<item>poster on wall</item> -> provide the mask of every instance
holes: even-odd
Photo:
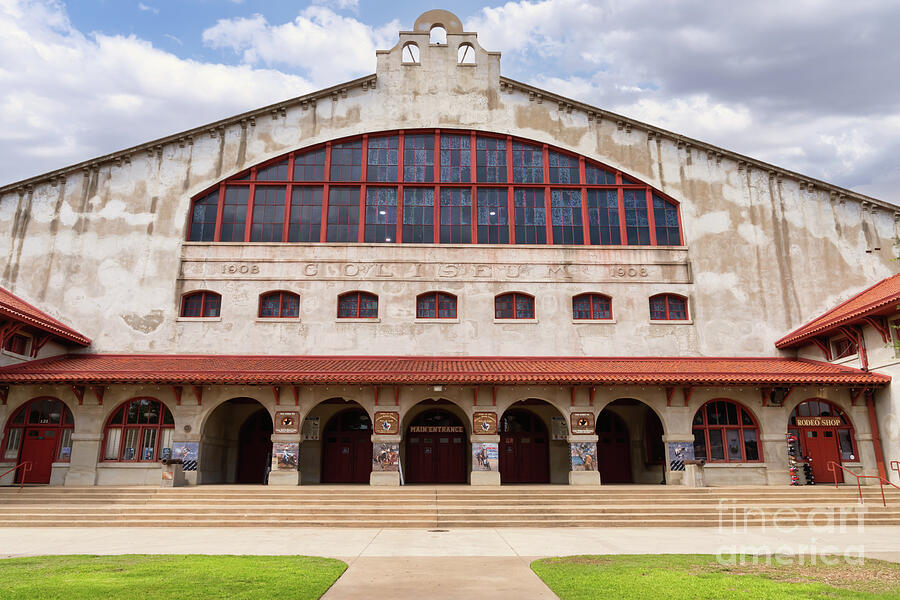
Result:
[[[295,442],[275,442],[273,445],[273,470],[286,471],[296,471],[299,467],[299,443]]]
[[[493,412],[477,412],[473,414],[473,434],[489,435],[493,435],[497,433],[497,415]]]
[[[199,442],[175,442],[173,449],[173,458],[182,460],[183,464],[183,471],[196,471],[198,463],[198,452]]]
[[[305,441],[318,441],[320,438],[320,421],[319,417],[305,417],[302,428],[302,439]]]
[[[300,423],[299,420],[299,412],[293,411],[278,411],[275,415],[275,434],[295,434],[299,432]]]
[[[668,452],[670,467],[670,471],[685,471],[684,460],[694,460],[694,449],[693,442],[668,442]]]
[[[399,443],[387,442],[385,443],[377,443],[373,445],[373,457],[372,472],[395,472],[399,471]]]
[[[375,420],[374,433],[381,435],[397,435],[399,432],[399,412],[394,412],[380,411],[375,413]]]
[[[572,471],[596,471],[596,442],[577,442],[570,444],[570,462]]]
[[[551,436],[553,441],[566,441],[568,436],[568,428],[564,417],[556,416],[551,417]]]
[[[571,413],[571,428],[572,434],[580,435],[595,433],[594,421],[594,417],[593,413],[585,412],[579,412],[575,413]]]
[[[488,443],[472,443],[472,471],[498,471],[498,443],[486,442]]]

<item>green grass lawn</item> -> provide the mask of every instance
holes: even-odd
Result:
[[[319,598],[348,567],[342,561],[318,557],[294,556],[131,555],[101,556],[74,555],[0,559],[0,596],[3,600],[20,599],[36,600],[135,599],[185,600],[190,599],[237,599],[294,600]]]
[[[714,555],[623,555],[619,556],[576,556],[541,559],[531,563],[532,570],[563,600],[644,599],[690,600],[703,599],[782,600],[811,599],[869,599],[900,598],[900,564],[868,559],[862,565],[848,565],[841,559],[832,566],[823,565],[820,560],[816,565],[798,563],[782,566],[773,561],[767,562],[764,557],[754,566],[749,556],[744,565],[720,565]]]

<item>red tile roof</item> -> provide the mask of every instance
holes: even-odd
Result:
[[[0,319],[7,318],[24,323],[26,325],[45,331],[65,340],[84,346],[90,345],[91,340],[83,335],[13,294],[0,286]]]
[[[803,344],[813,337],[827,333],[834,328],[843,325],[848,325],[867,316],[896,311],[900,301],[900,273],[881,281],[866,289],[778,340],[775,344],[779,349]]]
[[[49,358],[0,369],[0,383],[84,384],[89,383],[238,384],[494,384],[517,385],[527,384],[604,385],[642,384],[653,385],[762,385],[791,384],[861,386],[887,385],[891,377],[822,362],[781,358],[665,358],[438,357],[274,356],[144,355],[96,355],[85,354]]]

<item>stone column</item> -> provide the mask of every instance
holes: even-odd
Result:
[[[301,476],[299,467],[301,435],[297,433],[290,434],[272,434],[271,438],[273,445],[272,458],[268,481],[268,486],[296,486],[300,484]]]
[[[766,467],[766,477],[768,485],[790,485],[791,481],[790,478],[787,441],[786,432],[779,434],[772,434],[760,433],[760,439],[762,454]]]
[[[402,437],[398,434],[387,435],[373,434],[371,439],[373,443],[372,471],[370,475],[370,486],[401,486],[400,462],[400,444]]]
[[[476,435],[471,435],[472,446],[471,469],[470,485],[477,486],[498,486],[502,483],[499,471],[499,435]]]
[[[72,439],[72,448],[69,468],[64,482],[64,486],[91,486],[96,485],[97,469],[97,463],[101,458],[101,446],[103,434],[99,432],[73,432]]]
[[[597,435],[570,435],[566,437],[569,444],[569,454],[570,468],[568,480],[570,485],[597,486],[601,484],[600,475],[597,469]]]
[[[672,464],[673,460],[693,459],[693,443],[694,439],[692,431],[691,433],[681,434],[673,433],[668,435],[664,435],[662,439],[665,445],[665,454],[666,458],[665,471],[665,479],[667,485],[683,485],[685,470],[672,471]],[[673,456],[672,451],[673,451],[672,444],[677,443],[686,445],[687,453],[683,455]]]

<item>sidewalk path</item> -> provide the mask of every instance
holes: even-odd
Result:
[[[588,554],[697,553],[718,554],[773,552],[812,554],[851,554],[900,562],[900,526],[868,526],[861,530],[854,526],[838,530],[799,528],[792,531],[779,531],[774,528],[604,528],[502,528],[434,530],[414,529],[288,528],[215,528],[193,527],[171,528],[0,528],[0,558],[50,554],[123,554],[127,553],[178,554],[318,555],[342,559],[351,566],[326,595],[326,600],[338,600],[363,597],[375,599],[432,598],[443,600],[462,598],[541,600],[555,597],[529,569],[529,562],[537,557]]]

